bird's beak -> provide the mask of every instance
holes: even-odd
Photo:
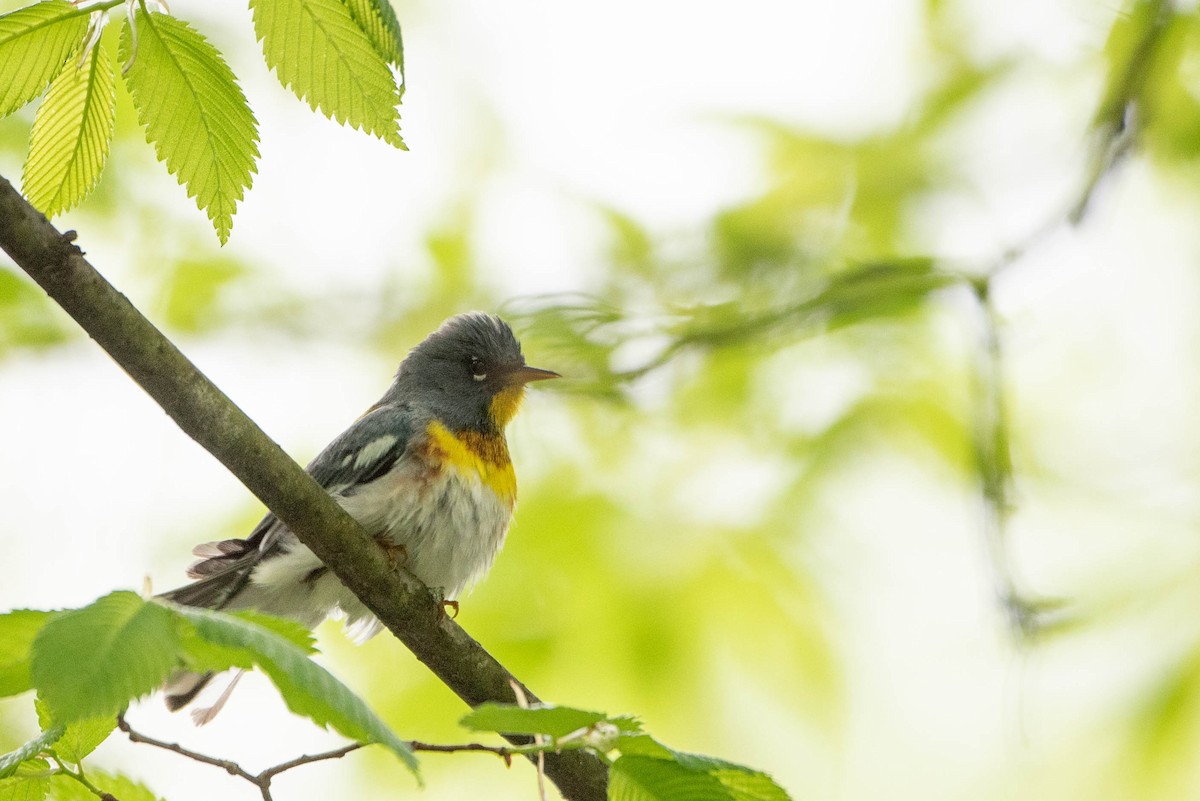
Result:
[[[512,369],[505,378],[505,383],[512,386],[521,385],[537,381],[547,380],[561,377],[560,373],[541,369],[525,365]]]

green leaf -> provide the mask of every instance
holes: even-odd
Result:
[[[561,737],[601,722],[614,724],[623,733],[634,733],[640,730],[640,724],[633,717],[621,717],[611,718],[603,713],[595,712],[568,707],[560,707],[547,705],[534,708],[523,708],[513,705],[488,702],[475,707],[460,720],[460,725],[478,731],[532,735],[539,734],[555,737]]]
[[[36,757],[55,742],[61,735],[64,727],[56,726],[43,732],[37,737],[27,742],[16,750],[0,756],[0,779],[6,779],[17,774],[23,763]]]
[[[32,688],[30,673],[30,651],[37,634],[56,613],[36,610],[17,610],[0,616],[0,697],[15,695],[26,691]]]
[[[25,346],[47,346],[57,344],[70,338],[75,333],[68,324],[69,318],[46,295],[36,284],[7,270],[0,269],[0,352],[7,348]],[[0,644],[0,654],[4,653],[4,647]],[[0,665],[5,660],[0,655]],[[0,677],[4,669],[0,667]]]
[[[0,117],[6,116],[40,95],[55,77],[82,39],[86,30],[88,15],[63,0],[46,0],[0,17]]]
[[[160,303],[164,322],[170,327],[191,333],[199,333],[215,328],[223,322],[222,304],[228,289],[247,274],[246,266],[240,261],[230,258],[215,258],[207,255],[200,259],[181,258],[159,270],[163,279]]]
[[[262,42],[266,61],[281,83],[316,110],[343,123],[375,135],[398,148],[406,149],[399,132],[398,104],[400,99],[396,84],[386,62],[340,0],[250,0],[256,34]]]
[[[31,133],[30,148],[23,175],[23,192],[30,203],[49,217],[76,206],[96,185],[106,162],[112,137],[115,107],[115,88],[113,68],[107,49],[97,44],[82,65],[68,64],[53,82],[45,99],[38,110]]]
[[[736,766],[714,770],[712,774],[730,791],[736,801],[790,801],[790,796],[771,777],[763,773]]]
[[[686,799],[698,801],[789,801],[789,795],[766,774],[736,764],[705,756],[675,752],[650,737],[621,738],[618,746],[623,753],[610,770],[609,798],[624,801],[657,801],[669,799]]]
[[[252,652],[255,663],[269,676],[281,693],[289,709],[312,720],[322,726],[330,726],[345,736],[358,741],[379,743],[391,749],[413,772],[417,773],[417,761],[408,745],[401,740],[355,695],[337,679],[308,657],[306,650],[287,636],[277,633],[275,621],[270,629],[259,622],[262,616],[241,616],[172,605],[175,612],[192,623],[200,637],[215,645]]]
[[[21,770],[9,778],[0,779],[0,801],[41,801],[46,797],[51,781],[50,765],[44,760],[31,760],[22,764]]]
[[[693,770],[675,761],[643,756],[622,756],[614,762],[610,770],[608,797],[611,801],[724,801],[732,801],[736,797],[716,777],[702,771]]]
[[[189,669],[198,672],[220,672],[231,668],[252,669],[257,661],[257,655],[252,648],[237,645],[219,644],[204,638],[197,629],[194,623],[181,615],[179,619],[183,626],[181,633],[184,659]],[[268,629],[284,638],[301,650],[306,655],[317,653],[311,631],[296,622],[248,610],[228,614]]]
[[[256,169],[258,135],[256,121],[237,82],[218,51],[185,22],[163,14],[149,14],[139,8],[136,14],[136,49],[133,29],[128,19],[122,29],[120,45],[121,60],[130,65],[126,77],[140,121],[157,154],[211,220],[222,244],[228,240],[237,203],[242,199]]]
[[[99,789],[111,797],[120,801],[161,801],[161,799],[141,783],[120,774],[114,774],[94,768],[88,768],[87,778]],[[67,776],[59,775],[51,778],[51,793],[54,801],[99,801],[95,795],[83,784]]]
[[[120,591],[112,593],[81,609],[65,612],[48,623],[36,637],[32,651],[32,671],[33,683],[55,722],[63,724],[104,715],[114,715],[126,706],[128,702],[157,688],[178,664],[179,638],[172,614],[159,604],[147,602],[132,592]]]
[[[66,726],[62,734],[52,746],[55,754],[65,760],[76,764],[97,748],[115,729],[117,725],[116,716],[108,715],[77,721]],[[39,724],[45,731],[53,727],[53,721],[45,704],[40,698],[34,702]]]
[[[403,43],[399,22],[389,0],[342,0],[357,25],[366,35],[377,53],[388,63],[403,73],[404,69]]]
[[[645,734],[635,734],[619,737],[616,747],[624,756],[636,755],[667,759],[671,759],[675,756],[673,751],[650,736]]]

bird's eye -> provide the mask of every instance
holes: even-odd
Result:
[[[487,377],[487,373],[482,360],[477,357],[471,357],[470,363],[470,367],[473,379],[476,381],[484,381]]]

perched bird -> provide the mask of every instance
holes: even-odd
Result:
[[[373,536],[413,574],[450,600],[488,571],[506,536],[516,501],[516,480],[503,431],[518,411],[527,383],[557,377],[557,373],[527,366],[511,327],[496,316],[475,312],[452,317],[406,355],[385,395],[311,462],[306,470]],[[187,570],[194,582],[161,596],[184,605],[233,611],[251,609],[295,620],[312,629],[333,612],[344,614],[350,635],[362,641],[377,633],[381,625],[363,605],[279,519],[268,513],[247,538],[202,544],[193,551],[201,559]],[[175,711],[192,701],[213,675],[179,671],[164,689],[167,706]],[[194,713],[197,722],[206,722],[221,708],[233,684],[211,708]]]

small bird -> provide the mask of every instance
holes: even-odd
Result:
[[[305,468],[396,560],[429,586],[451,600],[486,573],[504,542],[516,502],[516,481],[504,431],[519,409],[527,383],[559,377],[558,373],[527,366],[519,343],[508,324],[496,316],[475,311],[450,318],[406,355],[385,395],[330,444]],[[360,642],[378,633],[380,622],[279,519],[269,512],[246,538],[207,543],[193,550],[199,560],[187,570],[194,582],[161,596],[182,605],[233,611],[251,609],[290,619],[312,628],[334,612],[345,616],[347,631]],[[174,711],[190,703],[213,675],[178,671],[164,689],[167,706]],[[212,707],[192,713],[198,723],[210,721],[228,697],[232,684]]]

